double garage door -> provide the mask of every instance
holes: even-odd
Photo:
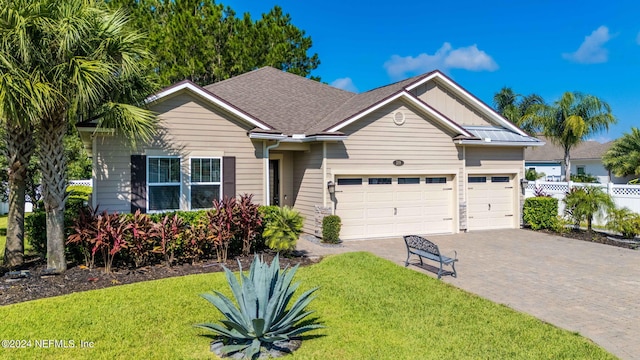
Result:
[[[393,176],[382,175],[378,176],[341,176],[336,179],[336,188],[335,199],[336,213],[342,220],[341,238],[345,240],[401,236],[408,234],[435,234],[456,232],[458,225],[456,214],[457,210],[456,194],[453,175],[413,175]],[[510,174],[476,174],[467,176],[467,229],[471,231],[478,230],[516,228],[514,176]]]
[[[336,178],[336,214],[340,216],[343,224],[341,234],[343,240],[387,237],[412,234],[454,233],[454,215],[455,195],[452,175],[394,176],[382,176],[344,176]]]

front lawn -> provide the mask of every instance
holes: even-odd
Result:
[[[297,276],[305,288],[320,286],[318,297],[310,305],[325,328],[313,332],[291,359],[479,359],[579,359],[615,359],[612,355],[577,334],[562,330],[529,316],[472,295],[426,275],[401,267],[367,253],[350,253],[325,258],[321,263],[300,269]],[[167,279],[121,286],[0,307],[0,333],[4,339],[32,341],[28,349],[0,349],[3,358],[112,359],[202,359],[215,357],[208,351],[210,341],[205,330],[191,327],[196,323],[213,321],[221,318],[213,306],[197,295],[214,288],[230,294],[222,272]],[[94,344],[81,349],[80,341]]]

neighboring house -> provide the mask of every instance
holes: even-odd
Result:
[[[520,181],[524,175],[524,147],[543,145],[540,140],[529,136],[443,74],[435,71],[359,94],[352,93],[269,67],[265,67],[203,88],[185,80],[165,89],[149,98],[151,109],[160,115],[160,131],[153,142],[132,147],[121,137],[108,130],[98,130],[87,124],[80,126],[83,138],[91,143],[94,166],[93,205],[110,211],[132,212],[138,209],[144,212],[209,208],[213,199],[245,193],[253,194],[257,203],[292,206],[305,216],[304,232],[320,234],[320,214],[335,213],[343,219],[341,238],[347,240],[415,234],[455,233],[460,231],[519,227],[522,196]]]
[[[590,140],[582,143],[573,148],[570,153],[571,159],[571,174],[577,175],[588,174],[597,178],[599,182],[605,184],[611,182],[624,184],[633,177],[629,178],[624,177],[620,178],[615,176],[605,169],[602,163],[602,157],[611,146],[613,142],[602,143]],[[564,152],[562,148],[543,136],[538,136],[538,138],[545,142],[545,146],[525,149],[525,165],[526,169],[535,169],[536,172],[545,174],[544,181],[564,181],[565,176],[563,162],[564,156]]]

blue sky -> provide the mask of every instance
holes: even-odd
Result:
[[[548,102],[556,101],[564,91],[579,91],[598,96],[610,104],[618,121],[608,132],[593,137],[602,142],[617,138],[633,126],[640,127],[640,4],[636,1],[542,0],[538,1],[400,1],[392,2],[349,0],[328,0],[317,2],[294,0],[273,1],[267,0],[234,0],[221,2],[230,6],[239,14],[250,12],[255,19],[277,5],[291,15],[293,24],[306,31],[313,41],[312,53],[317,52],[322,63],[313,73],[327,83],[356,92],[361,92],[435,69],[441,70],[475,95],[490,105],[494,94],[504,86],[509,86],[518,94],[538,93]]]

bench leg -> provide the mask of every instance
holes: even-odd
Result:
[[[441,261],[440,260],[440,265],[439,270],[437,276],[438,274],[438,279],[441,279],[443,273],[444,273],[443,269],[443,265]]]
[[[457,273],[455,269],[455,262],[452,262],[451,267],[452,265],[452,269],[453,271],[451,275],[453,276],[451,277],[457,278]]]
[[[405,263],[405,267],[407,267],[409,263],[409,259],[411,255],[411,254],[408,250],[408,255],[406,260]]]

